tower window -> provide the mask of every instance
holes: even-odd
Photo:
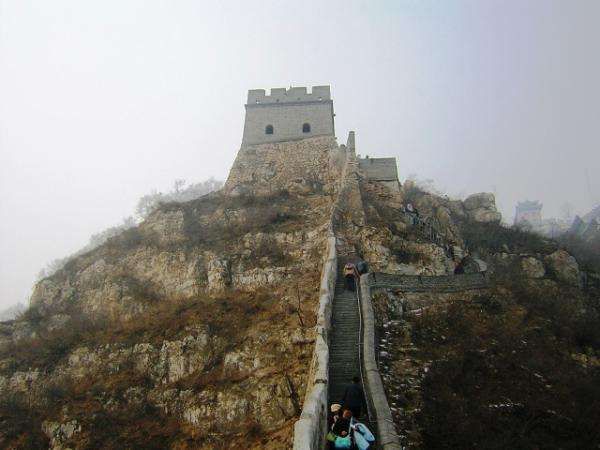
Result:
[[[302,132],[305,133],[310,133],[311,129],[310,124],[308,123],[304,123],[302,127]]]
[[[265,134],[270,135],[274,134],[274,129],[272,125],[267,125],[265,129]]]

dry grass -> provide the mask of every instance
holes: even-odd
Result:
[[[413,341],[420,350],[419,359],[435,361],[423,380],[423,406],[419,422],[426,448],[595,448],[600,442],[596,424],[600,419],[600,368],[584,368],[570,355],[575,351],[600,355],[600,323],[597,306],[586,305],[586,299],[577,291],[539,287],[505,286],[473,301],[453,301],[446,308],[430,309],[420,317],[413,319]],[[596,327],[585,326],[592,319]]]
[[[129,366],[121,366],[117,372],[105,373],[75,381],[64,378],[59,386],[47,386],[44,392],[37,392],[37,404],[28,405],[25,396],[13,400],[20,406],[0,405],[0,423],[6,431],[0,438],[4,448],[38,448],[46,446],[44,435],[29,432],[32,428],[41,429],[41,421],[59,415],[62,407],[68,405],[71,417],[76,417],[84,430],[73,443],[73,448],[190,448],[226,448],[222,442],[261,442],[268,435],[252,426],[245,428],[239,423],[232,428],[201,430],[191,428],[176,416],[166,415],[146,402],[141,405],[129,405],[125,400],[125,391],[134,386],[148,390],[158,388],[155,382]],[[278,330],[298,327],[296,314],[281,307],[279,292],[264,289],[253,292],[227,292],[214,298],[162,301],[153,304],[135,319],[91,327],[75,322],[62,330],[41,336],[34,340],[24,341],[11,351],[16,364],[23,368],[38,367],[49,372],[64,360],[75,347],[83,345],[98,346],[105,344],[133,345],[139,342],[149,342],[158,347],[166,340],[175,339],[190,333],[188,328],[203,325],[208,327],[211,337],[220,337],[228,343],[222,352],[242,346],[250,335],[274,333]],[[232,389],[258,374],[245,371],[224,371],[221,353],[207,370],[194,373],[167,387],[198,392],[206,389],[225,390]],[[271,379],[302,370],[311,355],[302,348],[291,348],[284,363],[270,369],[262,368],[259,378]],[[308,301],[308,296],[317,297],[314,289],[307,288],[299,291],[309,307],[315,301]],[[106,409],[107,398],[118,400],[118,406]],[[270,443],[267,448],[285,448]],[[35,442],[28,447],[23,442]],[[310,277],[319,277],[317,272]],[[309,280],[316,286],[316,280]]]

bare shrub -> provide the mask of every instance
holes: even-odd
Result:
[[[42,432],[42,417],[34,410],[33,410],[21,399],[15,395],[7,395],[0,398],[0,447],[7,449],[19,449],[34,450],[48,447],[48,440]]]
[[[426,375],[422,384],[424,402],[419,421],[426,448],[593,448],[600,442],[595,424],[600,420],[600,371],[582,366],[571,356],[574,352],[597,353],[600,349],[598,333],[581,336],[582,324],[587,322],[587,330],[600,329],[600,323],[596,308],[587,303],[588,299],[577,290],[541,284],[518,283],[493,286],[489,293],[475,298],[472,302],[456,300],[448,304],[446,308],[430,309],[420,317],[413,319],[413,339],[422,352],[423,357],[434,361]]]
[[[468,248],[472,251],[477,251],[483,253],[495,253],[509,250],[512,253],[540,253],[545,254],[550,253],[558,248],[556,242],[541,236],[537,234],[526,231],[517,227],[508,227],[496,222],[484,223],[463,218],[458,223],[461,234]]]

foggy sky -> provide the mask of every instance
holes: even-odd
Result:
[[[492,190],[507,222],[512,220],[515,202],[526,199],[543,201],[545,217],[558,216],[561,204],[569,200],[580,214],[587,212],[600,197],[600,58],[600,1],[485,1],[238,1],[54,1],[0,0],[0,308],[27,298],[36,273],[50,260],[70,254],[84,245],[91,234],[114,224],[132,213],[138,197],[155,189],[166,191],[177,177],[196,182],[212,176],[225,180],[241,141],[245,98],[247,89],[331,84],[334,101],[338,142],[345,142],[348,130],[356,130],[358,153],[398,158],[401,180],[412,173],[435,180],[437,187],[453,195]],[[588,190],[583,172],[587,169],[591,182]]]

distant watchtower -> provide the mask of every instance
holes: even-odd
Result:
[[[247,104],[242,145],[250,145],[301,139],[314,136],[335,135],[333,104],[329,86],[314,86],[309,94],[306,87],[272,88],[268,96],[264,89],[249,90]]]
[[[515,225],[522,224],[526,222],[535,228],[542,226],[542,217],[541,213],[543,205],[537,201],[528,201],[519,202],[516,207],[515,221]]]

